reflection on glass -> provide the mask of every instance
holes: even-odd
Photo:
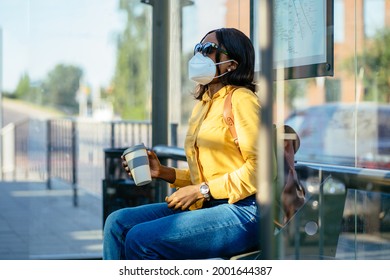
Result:
[[[332,171],[325,171],[319,167],[305,170],[299,174],[301,180],[308,191],[306,203],[289,222],[286,226],[281,229],[276,236],[283,249],[283,253],[278,257],[282,259],[390,259],[390,194],[379,191],[386,191],[387,187],[386,178],[374,185],[373,181],[375,176],[386,176],[387,172],[375,175],[371,178],[364,179],[365,183],[357,181],[367,175],[360,173],[354,174],[338,173],[336,169],[330,169],[336,171],[332,177]],[[362,189],[373,189],[368,191]]]
[[[338,239],[342,223],[342,215],[344,207],[345,193],[345,188],[339,188],[344,185],[342,182],[329,176],[321,181],[320,176],[315,172],[307,177],[301,176],[301,181],[309,191],[307,195],[307,200],[305,204],[289,222],[286,226],[282,228],[276,236],[283,248],[284,253],[278,257],[281,259],[332,259],[336,258],[336,251]],[[339,189],[341,192],[332,192],[333,189]],[[307,188],[310,184],[313,188]]]
[[[305,233],[311,236],[317,233],[318,229],[318,225],[317,223],[313,221],[310,221],[306,223],[305,228]]]
[[[371,102],[362,102],[357,104],[334,103],[311,107],[296,111],[287,118],[286,122],[296,129],[301,138],[301,148],[297,154],[297,160],[304,161],[378,169],[390,169],[390,121],[390,105],[381,105]]]
[[[390,259],[390,195],[376,192],[349,190],[347,194],[343,216],[343,226],[342,231],[339,237],[337,249],[336,258],[343,259]]]

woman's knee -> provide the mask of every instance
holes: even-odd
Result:
[[[116,229],[122,229],[123,227],[123,222],[124,224],[123,218],[128,215],[124,215],[124,213],[125,209],[119,209],[109,214],[106,219],[104,223],[104,234],[107,234],[111,232]]]
[[[140,224],[135,226],[130,230],[127,233],[125,241],[125,249],[126,259],[152,259],[158,257],[153,251],[151,247],[153,243],[155,245],[155,240],[157,233],[146,229],[142,224]]]
[[[113,212],[109,214],[104,222],[104,233],[105,233],[113,227],[111,226],[115,223],[116,219],[116,216],[118,216],[114,213],[116,212]]]

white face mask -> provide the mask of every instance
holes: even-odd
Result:
[[[188,64],[189,79],[194,81],[202,85],[206,85],[210,83],[214,78],[218,78],[228,73],[228,71],[220,75],[215,76],[216,72],[216,65],[230,62],[235,60],[229,60],[217,63],[215,63],[212,59],[207,56],[205,56],[198,52],[191,58]]]

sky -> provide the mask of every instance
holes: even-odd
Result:
[[[108,86],[114,72],[116,55],[116,38],[123,30],[126,20],[126,15],[117,9],[119,0],[0,0],[0,28],[2,30],[2,86],[4,91],[14,91],[20,78],[24,73],[28,73],[32,82],[43,80],[52,69],[59,63],[69,64],[81,67],[84,72],[84,81],[93,88],[97,88],[101,86]],[[187,28],[198,28],[198,31],[205,33],[210,26],[221,27],[221,19],[224,12],[221,5],[227,0],[196,0],[195,9],[184,15],[187,20],[193,20],[200,15],[202,19],[195,24],[186,24]],[[194,40],[200,40],[200,35],[194,36],[194,30],[189,30],[182,39],[192,46]]]
[[[13,90],[24,71],[29,73],[31,80],[40,80],[59,63],[73,64],[82,67],[88,80],[93,84],[107,85],[114,68],[115,56],[115,37],[121,30],[125,19],[123,14],[117,10],[117,1],[101,0],[0,0],[0,25],[3,35],[3,90]]]

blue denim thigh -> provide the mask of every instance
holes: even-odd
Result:
[[[125,253],[127,259],[201,259],[227,257],[239,254],[257,248],[259,243],[258,226],[259,215],[257,205],[254,198],[233,204],[224,203],[206,208],[192,211],[176,212],[176,215],[171,215],[150,221],[137,224],[128,231],[125,242]]]
[[[103,249],[103,259],[125,259],[125,251],[124,249],[126,236],[129,230],[136,225],[149,221],[154,220],[177,213],[179,211],[174,211],[167,207],[167,203],[161,203],[149,204],[135,207],[119,209],[111,213],[107,218],[104,226]]]

